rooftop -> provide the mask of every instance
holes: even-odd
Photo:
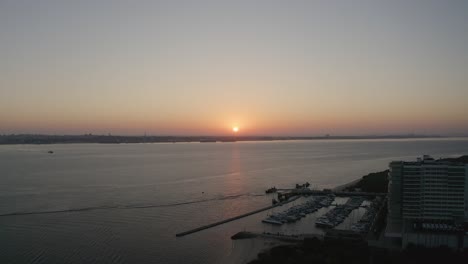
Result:
[[[390,163],[401,163],[405,165],[412,165],[419,166],[425,164],[429,165],[433,164],[434,165],[468,165],[468,155],[464,155],[457,158],[443,158],[435,159],[429,155],[423,155],[423,157],[418,157],[416,161],[394,161]]]

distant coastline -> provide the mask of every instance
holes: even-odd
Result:
[[[118,144],[121,143],[167,143],[190,142],[201,142],[205,143],[245,141],[271,141],[294,140],[332,140],[387,139],[416,139],[439,138],[452,138],[450,137],[435,135],[384,135],[380,136],[376,135],[360,136],[298,136],[294,137],[282,136],[130,136],[108,135],[95,135],[91,134],[81,135],[49,135],[27,134],[13,134],[9,135],[0,135],[0,145],[29,144],[61,144],[84,143]]]

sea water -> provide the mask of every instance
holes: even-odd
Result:
[[[261,223],[264,216],[285,208],[277,208],[183,237],[176,238],[174,234],[270,205],[273,195],[266,195],[265,190],[271,187],[291,188],[297,183],[309,182],[312,188],[330,188],[352,181],[370,172],[385,170],[391,160],[414,160],[425,153],[437,158],[468,154],[468,138],[449,139],[372,140],[332,140],[208,143],[104,144],[26,145],[0,146],[0,263],[206,263],[243,262],[248,254],[255,255],[255,248],[266,247],[268,242],[249,241],[246,248],[230,240],[230,236],[242,230],[255,231],[302,233],[315,231],[312,215],[286,227],[276,227]]]

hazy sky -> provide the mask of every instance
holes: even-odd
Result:
[[[214,1],[132,1],[0,0],[0,133],[42,133],[71,134],[94,133],[133,134],[226,134],[236,124],[242,134],[285,135],[319,135],[421,133],[430,134],[468,134],[468,1],[413,0],[325,1],[258,1],[252,0]]]

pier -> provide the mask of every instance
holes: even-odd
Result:
[[[319,234],[301,234],[297,235],[291,234],[276,233],[264,232],[263,233],[251,232],[241,231],[243,232],[239,232],[231,237],[232,240],[247,239],[258,237],[270,239],[277,239],[283,241],[298,242],[302,241],[307,238],[316,238],[322,240],[323,240],[324,236]]]
[[[259,209],[240,215],[226,219],[213,223],[206,225],[200,227],[176,234],[176,237],[181,237],[207,229],[223,224],[246,217],[254,214],[274,208],[285,204],[293,201],[297,199],[303,195],[328,195],[333,194],[337,196],[363,196],[372,197],[385,196],[385,193],[354,192],[345,192],[326,190],[321,191],[319,190],[311,190],[306,188],[294,189],[275,189],[281,191],[290,191],[290,192],[282,195],[284,195],[291,198],[273,205],[269,206]]]
[[[197,232],[217,226],[226,223],[246,217],[257,213],[271,209],[275,207],[283,205],[290,202],[294,201],[300,197],[301,196],[294,196],[296,197],[287,200],[283,202],[277,203],[277,204],[266,207],[259,209],[240,215],[233,217],[220,221],[214,223],[199,227],[194,229],[179,233],[176,234],[176,237],[180,237],[188,235]]]
[[[335,239],[353,241],[362,241],[365,239],[362,233],[357,232],[350,230],[344,230],[330,229],[324,234],[315,234],[311,233],[301,234],[287,234],[279,233],[263,232],[263,233],[243,231],[237,233],[230,238],[233,240],[248,239],[260,237],[261,238],[272,239],[276,239],[282,241],[295,242],[299,242],[303,241],[307,239],[316,239],[320,240],[331,239]]]

